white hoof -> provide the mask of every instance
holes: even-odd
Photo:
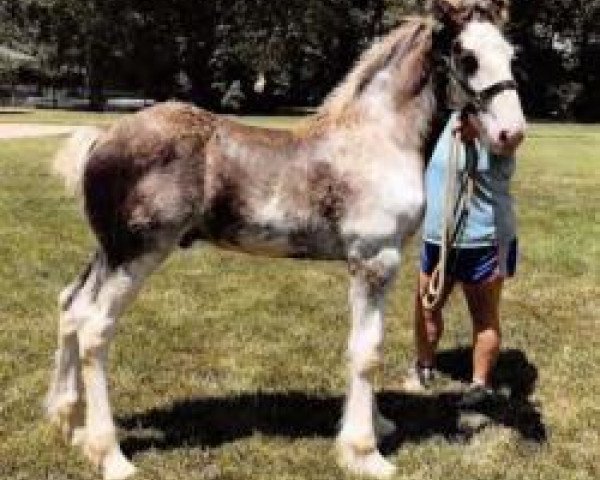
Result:
[[[125,458],[121,451],[117,448],[111,453],[106,456],[103,461],[103,480],[123,480],[130,477],[135,474],[136,470],[135,466]]]
[[[395,433],[397,429],[395,423],[382,415],[378,413],[375,418],[375,432],[376,436],[380,439],[387,437]]]
[[[367,476],[379,479],[387,479],[394,475],[396,471],[396,467],[385,459],[376,449],[366,452],[347,444],[338,444],[338,460],[341,466],[353,474],[361,476]]]
[[[81,446],[85,456],[94,466],[102,471],[104,480],[122,480],[131,476],[135,473],[136,469],[124,456],[116,440],[114,431],[110,431],[90,436],[91,431],[87,428],[83,433],[84,439]]]

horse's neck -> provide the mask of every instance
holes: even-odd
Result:
[[[371,84],[365,90],[358,102],[357,107],[362,113],[363,122],[369,123],[386,132],[401,148],[418,151],[423,153],[430,134],[433,118],[437,116],[438,103],[435,97],[431,79],[424,83],[423,87],[412,95],[408,96],[389,87],[388,83],[393,83],[394,69],[386,69],[378,74]]]
[[[436,46],[436,40],[432,26],[424,22],[403,26],[375,45],[364,55],[363,59],[348,76],[345,82],[339,86],[321,110],[322,116],[318,119],[330,119],[334,128],[341,126],[345,128],[349,125],[354,129],[363,127],[381,134],[394,141],[400,149],[416,151],[421,154],[426,152],[432,133],[432,121],[437,115],[437,109],[446,102],[439,99],[435,70],[432,60],[432,53]]]

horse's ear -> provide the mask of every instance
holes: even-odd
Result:
[[[471,2],[471,7],[473,10],[473,15],[477,18],[489,21],[499,27],[503,27],[508,22],[509,18],[510,3],[509,0],[476,0]]]
[[[473,19],[481,19],[492,22],[499,27],[503,27],[509,21],[510,0],[430,0],[431,10],[435,18],[443,25],[449,27],[456,32],[461,30],[467,22]]]
[[[492,20],[496,25],[500,26],[504,26],[509,20],[510,7],[509,0],[490,0],[491,5],[490,9]]]
[[[459,0],[432,0],[430,4],[430,8],[436,20],[446,27],[447,27],[456,32],[461,30],[469,19],[470,13],[464,6],[463,1]]]

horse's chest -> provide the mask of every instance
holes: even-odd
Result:
[[[349,213],[344,223],[344,230],[351,235],[364,235],[381,238],[392,237],[403,239],[414,232],[421,221],[424,205],[424,197],[422,176],[420,169],[410,168],[402,168],[402,164],[398,166],[365,171],[361,190],[362,194],[357,203],[356,208],[349,209]]]

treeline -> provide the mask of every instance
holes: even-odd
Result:
[[[418,11],[425,2],[417,0],[0,0],[0,44],[34,55],[39,60],[35,67],[21,67],[17,73],[19,81],[82,92],[89,96],[91,108],[101,109],[107,91],[124,90],[155,99],[183,98],[217,110],[269,110],[280,107],[317,104],[342,77],[369,42],[395,25],[402,14]],[[512,24],[508,33],[520,50],[517,69],[529,113],[536,116],[591,120],[600,118],[600,0],[512,0]]]

